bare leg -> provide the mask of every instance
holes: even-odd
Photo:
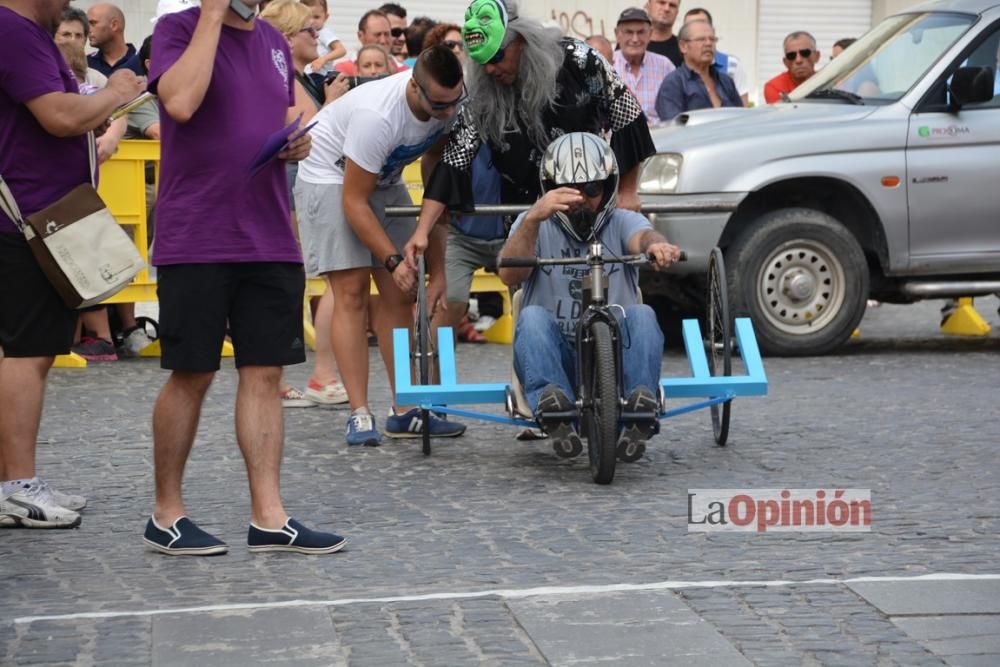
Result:
[[[181,491],[184,470],[197,430],[202,404],[206,393],[214,377],[214,372],[198,373],[174,371],[164,385],[154,406],[153,421],[156,498],[153,517],[160,526],[169,526],[180,517],[186,514]]]
[[[88,330],[93,332],[96,337],[111,341],[112,337],[106,308],[102,307],[101,309],[93,311],[82,312],[80,316],[84,327]]]
[[[126,331],[137,326],[135,315],[135,303],[120,303],[116,305],[116,311],[122,327],[122,329]]]
[[[389,273],[384,269],[376,269],[373,273],[380,296],[378,313],[376,319],[376,332],[380,350],[389,379],[391,394],[395,398],[395,386],[392,333],[395,328],[408,328],[412,339],[413,315],[413,301],[398,288]],[[408,409],[394,404],[398,414]]]
[[[343,384],[348,394],[352,411],[368,405],[368,387],[369,359],[366,336],[367,309],[371,269],[367,268],[329,272],[326,276],[333,292],[332,345]]]
[[[42,415],[47,374],[53,362],[53,357],[8,358],[0,361],[0,437],[0,480],[28,479],[35,476],[35,458],[37,437]]]
[[[280,493],[280,469],[283,447],[283,416],[278,390],[281,374],[281,367],[247,366],[238,369],[239,377],[236,405],[236,435],[247,469],[251,495],[253,523],[261,528],[276,529],[284,525],[288,517],[283,508]]]
[[[334,308],[334,298],[332,289],[328,285],[326,290],[319,300],[314,319],[314,326],[316,334],[316,363],[311,378],[321,385],[329,384],[337,379],[336,361],[333,350],[333,341],[332,328]]]

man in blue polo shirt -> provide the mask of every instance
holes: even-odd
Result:
[[[126,43],[124,38],[125,22],[124,14],[117,6],[107,3],[102,3],[93,6],[86,12],[90,29],[89,43],[99,50],[88,56],[88,66],[109,77],[113,71],[124,68],[128,69],[139,75],[145,75],[134,45]]]
[[[669,120],[686,111],[708,108],[729,107],[743,107],[743,102],[732,79],[715,64],[717,39],[713,26],[706,21],[697,20],[684,24],[678,36],[684,61],[674,72],[665,77],[657,94],[656,109],[661,120]]]

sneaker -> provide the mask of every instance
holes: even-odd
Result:
[[[274,530],[261,528],[251,523],[248,532],[248,549],[252,552],[294,552],[306,554],[328,554],[341,550],[347,543],[347,539],[335,534],[316,531],[309,529],[290,517],[281,529]]]
[[[575,406],[562,389],[553,383],[545,387],[540,395],[536,411],[537,419],[549,439],[556,454],[561,458],[571,458],[581,455],[583,448],[583,443],[576,429],[577,411]]]
[[[283,408],[308,408],[315,407],[316,403],[306,398],[302,392],[293,387],[288,387],[286,390],[280,393],[281,400]]]
[[[373,447],[381,445],[381,436],[374,425],[374,419],[371,414],[367,412],[353,414],[347,419],[346,438],[347,444],[351,446],[359,446],[361,445]]]
[[[341,382],[336,380],[325,385],[321,385],[310,379],[307,387],[304,393],[305,398],[316,404],[323,405],[334,405],[347,403],[349,399],[346,390]]]
[[[71,348],[71,351],[90,361],[118,361],[118,356],[115,348],[111,341],[104,339],[84,336],[79,343]]]
[[[142,329],[137,327],[125,333],[118,348],[118,352],[119,356],[127,358],[135,358],[140,356],[141,351],[153,342],[147,333]]]
[[[385,430],[387,436],[395,438],[421,438],[423,423],[420,408],[414,408],[401,415],[390,413],[386,421]],[[448,420],[431,413],[429,418],[430,422],[431,437],[439,438],[444,437],[459,437],[467,430],[464,424]]]
[[[79,495],[64,493],[54,488],[45,481],[36,477],[33,481],[47,489],[56,504],[73,511],[79,512],[87,506],[87,499]]]
[[[72,528],[81,524],[81,515],[56,503],[48,487],[37,480],[33,480],[5,498],[0,503],[0,526],[7,527],[46,528]]]
[[[622,413],[623,428],[616,446],[616,455],[619,460],[630,463],[637,461],[643,456],[646,447],[645,442],[660,430],[658,417],[660,405],[653,393],[645,387],[641,386],[635,389],[626,400]]]
[[[151,517],[146,526],[143,542],[153,549],[162,553],[172,555],[194,555],[199,556],[216,555],[226,553],[228,549],[227,545],[222,541],[201,529],[185,516],[181,516],[168,528],[163,528]]]

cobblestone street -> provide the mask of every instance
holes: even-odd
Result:
[[[186,500],[193,519],[230,544],[229,554],[211,558],[170,558],[150,552],[139,539],[153,504],[151,406],[166,376],[154,359],[52,371],[38,454],[40,473],[61,489],[89,496],[81,528],[68,531],[0,530],[0,664],[155,665],[245,665],[269,662],[299,665],[645,664],[652,665],[995,665],[1000,664],[1000,473],[996,420],[1000,378],[1000,328],[995,297],[975,302],[995,331],[986,339],[955,339],[939,334],[939,302],[869,309],[858,337],[832,357],[765,360],[770,395],[734,401],[729,447],[714,446],[707,410],[668,420],[639,463],[620,464],[612,486],[593,485],[585,456],[563,461],[543,442],[518,442],[515,429],[472,421],[464,438],[435,444],[433,456],[423,457],[418,440],[390,440],[379,448],[348,448],[342,439],[347,409],[287,409],[283,488],[288,512],[309,525],[333,530],[351,539],[347,549],[331,556],[252,555],[245,549],[250,502],[232,419],[236,375],[227,359],[209,395],[186,479]],[[870,488],[873,530],[860,533],[693,533],[687,531],[687,490],[712,488]],[[458,351],[459,378],[471,381],[507,381],[510,371],[510,346],[462,344]],[[390,401],[381,361],[372,349],[373,406],[384,418]],[[687,374],[684,354],[673,348],[664,355],[664,374]],[[292,385],[303,386],[311,367],[307,363],[287,370]]]

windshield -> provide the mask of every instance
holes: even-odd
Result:
[[[828,99],[832,96],[822,91],[835,90],[846,91],[858,96],[866,103],[887,103],[901,98],[974,22],[976,17],[963,14],[935,13],[918,13],[889,17],[863,36],[842,54],[788,95],[791,100],[799,101],[810,96]]]

